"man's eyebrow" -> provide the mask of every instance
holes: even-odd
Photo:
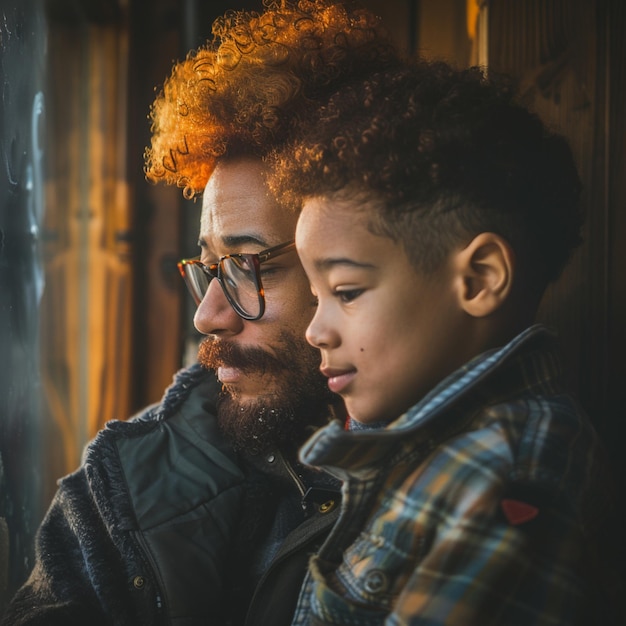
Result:
[[[249,244],[257,245],[263,248],[270,247],[267,241],[258,236],[250,234],[245,234],[241,235],[231,235],[222,237],[221,240],[225,248],[234,248],[243,246]],[[206,248],[208,244],[202,239],[198,239],[198,246],[202,248]]]

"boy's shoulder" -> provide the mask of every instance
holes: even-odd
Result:
[[[510,464],[509,476],[511,480],[550,482],[556,484],[573,486],[582,483],[603,456],[601,442],[589,418],[574,398],[565,392],[551,393],[529,389],[515,397],[485,406],[471,425],[479,435],[491,436],[500,444],[492,450],[500,449],[507,457]]]
[[[504,348],[482,356],[462,369],[430,402],[433,406],[440,402],[447,407],[439,411],[433,410],[431,428],[441,434],[435,466],[445,466],[447,473],[467,476],[469,482],[484,480],[503,483],[541,484],[550,489],[552,485],[575,495],[602,464],[604,457],[602,444],[589,418],[574,397],[564,388],[557,340],[554,334],[541,326],[535,326],[520,334]],[[420,425],[417,419],[414,432],[419,435]],[[420,407],[425,414],[429,407]],[[451,482],[458,484],[458,477]]]
[[[476,437],[494,438],[490,449],[495,453],[498,449],[510,465],[508,478],[514,481],[551,483],[575,490],[584,483],[595,465],[600,464],[603,457],[602,444],[589,417],[579,403],[564,385],[559,346],[556,335],[538,324],[522,333],[501,352],[500,362],[496,364],[477,390],[483,401],[470,426]]]

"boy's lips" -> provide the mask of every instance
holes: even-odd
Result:
[[[320,370],[322,374],[328,378],[328,386],[331,391],[338,394],[350,384],[356,375],[356,369],[338,369],[326,367],[321,367]]]

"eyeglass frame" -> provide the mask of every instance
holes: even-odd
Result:
[[[200,267],[205,275],[209,278],[207,289],[213,279],[217,279],[224,294],[233,310],[243,319],[250,321],[258,321],[265,313],[265,294],[260,271],[260,265],[268,260],[289,252],[295,249],[295,240],[291,240],[255,253],[237,253],[227,254],[219,258],[217,262],[209,264],[202,263],[199,256],[191,259],[182,259],[177,265],[180,273],[197,306],[201,304],[203,297],[199,299],[195,289],[191,285],[187,278],[185,266],[194,265]],[[252,261],[254,269],[254,281],[259,303],[259,315],[253,316],[245,312],[225,287],[222,278],[222,270],[223,262],[230,258],[245,258]]]

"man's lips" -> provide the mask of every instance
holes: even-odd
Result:
[[[217,377],[220,382],[224,384],[232,384],[237,382],[241,378],[242,372],[238,368],[232,367],[221,366],[217,368]]]
[[[356,370],[352,369],[348,370],[344,369],[343,370],[325,367],[321,367],[320,370],[322,374],[328,378],[328,386],[331,391],[335,393],[341,393],[352,381],[356,375]]]

